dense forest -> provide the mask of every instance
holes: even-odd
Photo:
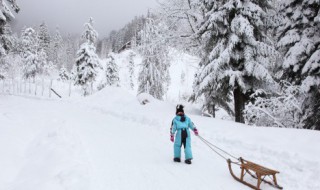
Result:
[[[81,36],[68,35],[63,37],[57,27],[55,32],[50,32],[46,23],[39,23],[38,27],[26,27],[17,34],[12,32],[10,25],[15,13],[19,14],[19,6],[15,0],[0,0],[0,80],[11,78],[21,78],[25,80],[33,80],[37,77],[49,77],[57,72],[62,80],[73,80],[74,84],[83,87],[84,95],[90,95],[95,90],[91,87],[97,75],[97,68],[104,68],[106,80],[99,89],[112,85],[117,85],[117,69],[113,61],[112,55],[131,48],[143,57],[141,70],[138,77],[139,83],[138,94],[147,93],[160,100],[164,98],[170,79],[168,72],[170,65],[169,55],[170,47],[201,58],[193,87],[193,94],[188,98],[190,102],[201,102],[204,110],[214,117],[217,109],[223,109],[238,122],[252,125],[289,128],[300,128],[320,130],[320,2],[316,0],[200,0],[163,0],[159,2],[160,8],[156,10],[149,10],[146,14],[136,17],[122,28],[111,32],[107,37],[99,38],[98,33],[94,28],[94,18],[89,18],[85,25]],[[109,61],[102,66],[101,59],[105,58]]]

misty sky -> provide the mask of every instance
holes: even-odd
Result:
[[[111,30],[120,28],[123,26],[137,15],[141,15],[145,14],[149,8],[155,8],[157,5],[156,0],[17,0],[21,10],[16,16],[16,20],[13,27],[14,31],[20,31],[25,26],[38,26],[43,21],[45,20],[51,31],[58,25],[62,33],[82,33],[84,23],[89,20],[89,17],[93,17],[95,21],[95,27],[101,37],[107,35]]]

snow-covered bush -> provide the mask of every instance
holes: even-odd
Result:
[[[66,69],[65,67],[62,67],[59,72],[59,77],[62,81],[66,81],[70,79],[70,75]]]
[[[0,59],[0,79],[9,78],[15,78],[21,75],[21,71],[22,59],[19,54],[10,53]]]
[[[97,80],[97,90],[100,90],[106,87],[107,86],[117,86],[117,88],[120,84],[119,69],[115,61],[115,58],[113,53],[110,53],[107,59],[101,61],[101,66],[103,67],[101,71],[101,72],[98,73]]]
[[[38,71],[38,73],[44,76],[50,76],[55,68],[56,68],[54,64],[52,63],[54,62],[48,61],[48,57],[47,54],[44,49],[41,49],[37,52],[38,56],[38,62],[39,60],[38,68],[39,66]]]
[[[258,90],[253,94],[251,96],[252,101],[247,106],[244,112],[245,118],[247,123],[251,125],[264,126],[276,127],[289,128],[302,128],[303,126],[302,122],[303,116],[302,108],[305,96],[303,92],[299,86],[295,86],[290,84],[286,82],[282,82],[281,86],[280,93],[276,94],[268,94],[263,90]]]
[[[137,98],[140,104],[145,105],[149,103],[154,101],[155,99],[153,96],[147,93],[140,93],[142,94],[138,94]]]

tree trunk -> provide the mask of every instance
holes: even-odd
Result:
[[[216,112],[215,108],[215,104],[212,104],[212,115],[214,119],[216,117],[215,110]]]
[[[243,115],[243,113],[245,106],[245,95],[244,95],[239,87],[236,87],[234,90],[234,101],[235,117],[235,121],[241,123],[245,123]]]

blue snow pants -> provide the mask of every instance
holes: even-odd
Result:
[[[193,158],[191,148],[191,139],[189,129],[180,129],[179,131],[178,129],[175,137],[174,148],[174,158],[181,158],[181,147],[184,146],[185,160]],[[187,134],[188,134],[186,138],[182,138],[182,130],[186,130]]]

